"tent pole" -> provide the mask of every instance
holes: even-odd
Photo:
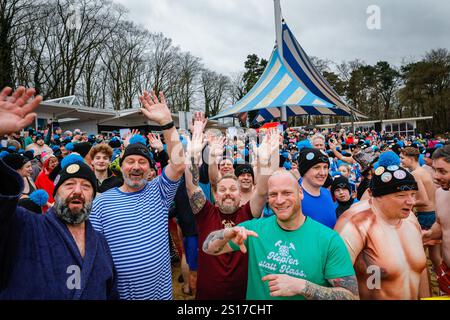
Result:
[[[274,0],[274,6],[275,22],[276,42],[280,56],[283,57],[282,36],[282,28],[281,13],[281,9],[280,0]]]

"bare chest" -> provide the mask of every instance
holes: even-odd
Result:
[[[420,231],[411,223],[405,220],[400,228],[396,228],[381,223],[377,223],[371,227],[367,235],[365,248],[358,258],[357,268],[360,273],[366,273],[370,270],[379,270],[380,275],[382,280],[393,280],[402,278],[407,272],[419,276],[426,266],[426,257],[423,248]]]

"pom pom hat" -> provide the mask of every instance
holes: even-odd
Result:
[[[61,170],[57,177],[55,178],[54,182],[55,186],[53,196],[55,195],[59,187],[67,180],[73,178],[79,178],[84,179],[90,182],[93,188],[93,198],[96,194],[96,177],[94,173],[90,167],[86,164],[81,156],[75,154],[71,154],[63,159],[61,163]]]
[[[371,180],[370,188],[374,197],[377,197],[403,191],[418,190],[417,182],[411,173],[399,166],[398,160],[389,153],[391,152],[386,152],[381,154],[379,159],[377,168],[375,169],[375,173]]]

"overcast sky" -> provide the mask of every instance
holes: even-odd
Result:
[[[400,65],[403,59],[410,61],[421,58],[425,52],[435,48],[450,48],[450,1],[445,0],[281,0],[282,14],[297,39],[308,54],[337,62],[353,60],[357,58],[371,64],[383,59],[393,64]],[[244,62],[248,54],[254,53],[268,60],[275,41],[273,0],[113,0],[124,5],[128,10],[128,18],[154,32],[162,32],[184,51],[189,51],[202,59],[206,67],[228,75],[244,69]],[[369,30],[366,23],[370,15],[366,11],[371,4],[380,7],[380,30]]]

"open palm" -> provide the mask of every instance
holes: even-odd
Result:
[[[160,125],[166,125],[172,121],[172,116],[170,110],[167,105],[163,92],[160,92],[160,98],[157,97],[154,91],[149,92],[144,91],[143,95],[139,97],[142,105],[141,109],[143,113],[148,119],[157,123]]]
[[[31,123],[37,114],[32,112],[40,103],[42,101],[42,97],[38,96],[30,100],[30,98],[34,96],[36,90],[32,89],[27,90],[23,87],[19,87],[16,91],[12,93],[12,88],[6,87],[0,92],[0,135],[19,131]]]

